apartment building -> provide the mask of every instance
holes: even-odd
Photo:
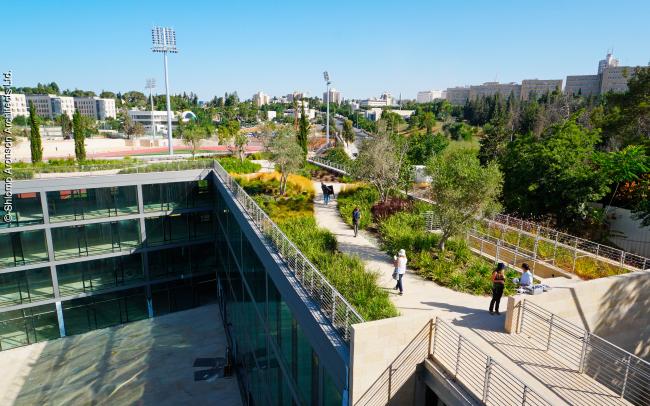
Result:
[[[521,100],[527,100],[535,95],[538,96],[555,91],[561,91],[563,82],[562,79],[552,80],[527,79],[522,81],[521,88]]]
[[[329,89],[329,101],[330,103],[334,103],[338,105],[342,102],[341,93],[334,88],[330,88],[332,89]],[[328,96],[327,92],[323,92],[323,102],[327,102],[327,96]]]
[[[29,114],[26,98],[24,94],[12,94],[7,96],[0,105],[0,114],[4,115],[7,108],[10,111],[12,119],[20,116],[27,117]]]
[[[449,103],[453,105],[464,105],[468,101],[470,92],[470,87],[455,87],[453,88],[448,88],[446,91],[446,98]]]
[[[256,93],[255,93],[252,98],[253,103],[258,107],[269,104],[270,100],[270,96],[260,91]]]

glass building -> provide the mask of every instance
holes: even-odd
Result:
[[[13,182],[13,210],[2,213],[5,220],[0,225],[0,351],[187,309],[209,303],[219,302],[245,405],[341,405],[346,395],[349,350],[341,338],[323,329],[322,317],[263,238],[249,220],[213,171],[189,170],[172,172],[28,180]]]

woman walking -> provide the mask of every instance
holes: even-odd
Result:
[[[403,285],[402,280],[404,275],[406,271],[407,260],[404,249],[400,249],[398,256],[395,256],[394,259],[395,272],[397,273],[397,283],[395,289],[398,290],[400,295],[403,295]]]
[[[355,207],[355,208],[352,213],[352,220],[354,231],[354,237],[357,237],[361,214],[359,207]]]
[[[504,263],[499,262],[496,269],[492,274],[492,299],[489,308],[489,312],[491,315],[495,313],[499,316],[499,306],[500,300],[503,294],[505,279],[503,272],[505,267]]]

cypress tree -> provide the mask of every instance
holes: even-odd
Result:
[[[34,103],[30,101],[29,106],[30,136],[30,141],[31,159],[33,163],[41,162],[43,154],[42,142],[40,134],[40,121],[35,111]]]
[[[309,123],[305,115],[304,105],[303,103],[301,110],[301,115],[299,124],[299,128],[297,134],[297,140],[298,144],[302,149],[306,156],[308,149],[308,143]]]
[[[77,111],[73,115],[73,133],[75,148],[75,154],[78,162],[85,161],[86,157],[85,147],[84,143],[85,139],[85,131],[83,123],[81,114]]]

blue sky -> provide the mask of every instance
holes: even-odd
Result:
[[[35,1],[3,0],[0,6],[4,42],[0,46],[0,70],[12,69],[16,86],[55,81],[63,88],[118,91],[143,90],[146,77],[157,78],[160,93],[163,87],[162,55],[150,53],[150,30],[153,25],[171,26],[177,30],[179,54],[170,56],[170,79],[172,92],[193,91],[203,100],[235,89],[242,98],[249,98],[258,89],[275,96],[302,89],[313,95],[323,95],[322,70],[328,70],[336,87],[347,97],[359,98],[378,95],[384,91],[414,99],[418,90],[432,89],[497,80],[502,82],[517,81],[527,78],[564,79],[567,74],[592,74],[609,47],[625,65],[646,65],[650,59],[650,1],[588,1],[522,0],[518,1],[476,0],[452,1],[267,1]]]

